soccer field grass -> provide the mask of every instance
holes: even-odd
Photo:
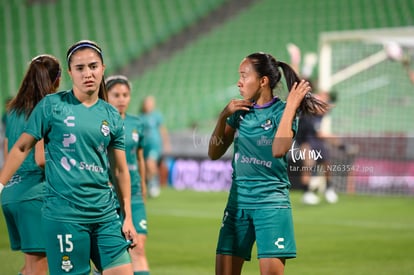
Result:
[[[288,260],[285,274],[306,275],[374,274],[378,275],[399,274],[414,274],[414,214],[414,199],[410,197],[351,196],[341,195],[339,203],[332,205],[325,203],[315,206],[305,206],[300,203],[300,192],[291,192],[298,253],[297,259]],[[149,230],[147,245],[147,253],[151,268],[151,275],[195,275],[214,274],[215,245],[223,211],[227,196],[226,192],[210,193],[203,193],[191,191],[178,191],[171,189],[163,189],[160,198],[148,200],[147,206]],[[0,275],[15,275],[22,263],[22,255],[18,252],[12,252],[9,247],[7,231],[2,217],[0,223]],[[246,263],[242,274],[259,274],[255,249],[252,255],[252,261]]]

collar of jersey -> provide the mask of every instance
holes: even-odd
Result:
[[[254,102],[253,107],[255,109],[261,109],[266,108],[272,105],[280,99],[276,96],[275,95],[272,100],[262,105],[259,105],[255,103]]]

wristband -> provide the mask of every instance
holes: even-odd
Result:
[[[2,191],[4,187],[4,186],[0,181],[0,195]]]

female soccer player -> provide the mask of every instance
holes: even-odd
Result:
[[[215,128],[211,136],[208,153],[210,158],[214,160],[220,158],[234,141],[233,172],[233,180],[219,235],[216,253],[216,274],[240,274],[245,260],[250,260],[252,247],[256,241],[261,274],[284,274],[285,259],[296,257],[296,250],[289,193],[290,184],[288,179],[286,154],[291,147],[297,126],[297,111],[314,112],[325,109],[327,105],[311,96],[309,83],[300,79],[290,66],[265,53],[254,53],[243,59],[239,67],[240,78],[237,84],[243,99],[232,99],[220,114]],[[290,93],[285,102],[274,96],[273,91],[281,82],[282,70]]]
[[[46,161],[46,191],[42,214],[43,230],[46,237],[46,252],[50,274],[80,274],[85,275],[90,273],[90,260],[106,275],[132,274],[132,267],[127,248],[137,244],[136,232],[132,222],[130,194],[130,180],[125,153],[123,121],[117,110],[106,101],[106,91],[103,78],[105,68],[101,48],[92,41],[84,40],[76,43],[67,50],[68,71],[73,83],[72,89],[47,96],[36,106],[30,117],[26,128],[11,150],[0,175],[0,182],[8,182],[38,140],[44,138]],[[121,208],[125,218],[122,226],[116,210],[116,199],[108,184],[109,174],[112,170],[119,190]]]
[[[147,233],[147,222],[145,206],[144,202],[146,194],[145,169],[145,162],[143,152],[143,143],[144,139],[143,132],[143,124],[139,117],[127,114],[127,110],[131,99],[131,84],[125,76],[119,75],[108,77],[105,82],[108,92],[108,102],[117,108],[124,121],[125,129],[125,148],[131,181],[131,199],[132,217],[134,225],[137,231],[138,245],[130,250],[130,254],[133,267],[134,275],[149,275],[149,267],[145,252],[145,245]]]
[[[155,97],[150,95],[144,98],[140,116],[143,120],[144,126],[145,143],[144,144],[144,157],[146,162],[148,191],[149,197],[154,198],[159,196],[161,191],[160,172],[161,165],[163,165],[163,154],[170,152],[170,143],[168,135],[168,131],[165,126],[163,117],[160,111],[156,110],[156,104]]]
[[[7,226],[12,250],[21,250],[24,254],[24,266],[20,269],[21,274],[47,274],[47,263],[44,239],[41,228],[41,210],[43,202],[45,180],[44,169],[45,160],[42,140],[37,143],[35,149],[31,151],[26,159],[8,182],[1,195],[2,208]],[[27,124],[27,119],[40,100],[48,94],[56,92],[60,83],[61,67],[57,58],[53,56],[44,54],[32,59],[16,96],[7,104],[6,129],[6,134],[4,142],[4,157],[7,158],[8,152],[23,132]]]

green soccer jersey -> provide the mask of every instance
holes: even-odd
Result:
[[[260,207],[290,206],[289,192],[290,184],[287,171],[287,156],[275,159],[272,155],[272,142],[281,119],[286,103],[276,98],[271,103],[260,107],[255,106],[248,111],[238,111],[228,118],[227,123],[236,130],[234,141],[234,154],[232,164],[233,168],[232,183],[229,198],[229,206],[248,208],[255,208],[260,205]],[[296,133],[297,125],[297,119],[295,119],[292,128]]]
[[[34,150],[32,150],[16,172],[6,185],[2,193],[2,204],[17,202],[43,197],[44,185],[45,175],[44,177],[44,172],[35,162]],[[6,136],[8,140],[8,150],[10,150],[22,133],[27,123],[27,121],[24,114],[18,114],[14,111],[7,114],[6,121]]]
[[[144,145],[147,151],[148,150],[154,150],[161,154],[163,145],[162,142],[162,137],[160,133],[160,128],[162,124],[163,126],[163,118],[160,112],[158,111],[154,111],[150,113],[143,113],[141,116],[142,120],[144,124],[144,134],[146,138],[145,141]]]
[[[144,138],[143,137],[143,124],[139,117],[126,114],[124,119],[125,131],[125,148],[127,161],[131,179],[131,195],[137,195],[137,198],[142,198],[141,189],[141,178],[138,167],[137,150],[143,147]]]
[[[44,137],[46,162],[46,197],[43,212],[45,217],[57,220],[84,223],[107,221],[115,217],[116,213],[115,198],[108,184],[109,180],[108,173],[109,165],[107,153],[107,148],[112,147],[116,149],[124,150],[124,126],[122,118],[114,107],[100,99],[92,106],[86,107],[73,95],[73,91],[69,90],[46,96],[36,107],[30,117],[25,132],[31,135],[38,140]]]

